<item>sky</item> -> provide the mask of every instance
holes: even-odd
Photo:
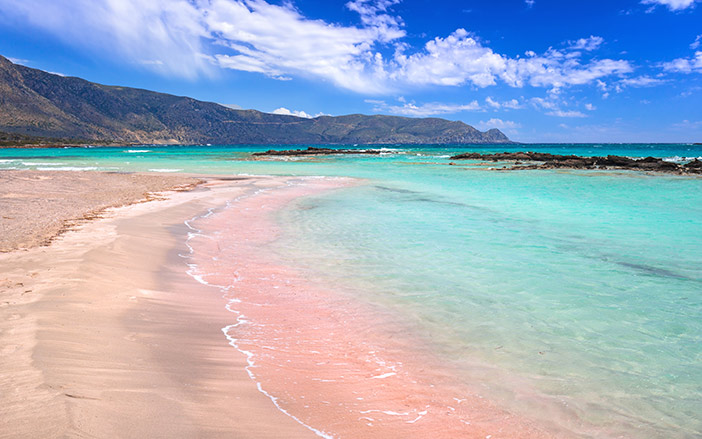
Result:
[[[100,83],[149,89],[241,108],[309,117],[358,113],[443,118],[462,121],[482,130],[496,127],[518,142],[702,142],[702,0],[317,0],[0,0],[0,54],[19,64]]]

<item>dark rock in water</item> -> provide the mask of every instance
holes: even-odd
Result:
[[[683,174],[702,174],[702,162],[696,159],[682,166],[672,162],[668,162],[659,158],[651,157],[636,159],[622,156],[610,155],[603,157],[587,157],[571,155],[568,156],[534,152],[506,152],[490,154],[470,153],[461,154],[451,157],[451,160],[483,160],[496,162],[501,161],[515,161],[515,166],[506,169],[518,170],[537,169],[625,169],[674,173]],[[522,166],[521,162],[543,162],[540,164]]]
[[[321,155],[332,155],[343,154],[347,155],[352,154],[363,154],[378,155],[383,151],[376,149],[341,149],[327,148],[309,147],[306,149],[282,150],[270,150],[263,152],[258,152],[251,154],[254,156],[298,156]]]
[[[572,159],[560,160],[549,162],[549,165],[555,168],[563,168],[582,169],[586,169],[591,168],[594,164],[594,160],[586,158],[580,159]]]
[[[635,160],[627,157],[609,155],[604,158],[598,158],[596,163],[600,166],[625,167],[630,166],[634,164]]]

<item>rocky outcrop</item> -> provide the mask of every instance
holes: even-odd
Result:
[[[329,155],[347,155],[354,154],[379,155],[383,151],[376,149],[339,149],[327,148],[309,147],[306,149],[280,150],[270,150],[263,152],[257,152],[252,154],[252,156],[306,156]]]
[[[504,169],[516,170],[535,169],[623,169],[674,173],[683,174],[702,174],[702,162],[696,159],[685,164],[679,164],[652,157],[636,159],[628,157],[611,155],[604,157],[589,157],[570,155],[562,155],[534,152],[506,152],[492,154],[466,153],[453,156],[450,160],[477,160],[497,162],[514,162],[513,166]],[[523,166],[522,162],[535,162],[537,163]]]

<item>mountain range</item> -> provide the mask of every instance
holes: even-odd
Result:
[[[379,115],[322,116],[311,118],[265,113],[254,110],[237,110],[219,104],[134,88],[102,85],[74,77],[66,77],[15,64],[0,55],[0,130],[10,138],[47,138],[85,142],[151,144],[464,144],[512,143],[503,133],[496,129],[482,132],[462,122],[435,118],[414,118]]]

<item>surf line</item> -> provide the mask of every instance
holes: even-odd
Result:
[[[278,410],[318,436],[325,439],[338,439],[334,435],[320,430],[306,423],[296,416],[288,411],[279,404],[279,399],[264,389],[260,381],[258,381],[252,369],[256,367],[255,354],[240,347],[238,339],[229,334],[231,330],[244,324],[249,323],[241,312],[232,308],[233,304],[238,303],[239,299],[229,296],[229,292],[235,287],[238,277],[235,277],[234,283],[227,285],[212,284],[205,279],[206,274],[199,273],[197,264],[192,262],[185,262],[188,267],[186,273],[199,283],[219,290],[222,294],[222,298],[227,300],[226,309],[236,315],[237,323],[220,328],[229,344],[245,356],[247,363],[245,370],[252,381],[256,383],[257,390],[268,398]],[[185,243],[189,253],[184,255],[178,254],[182,258],[190,260],[194,259],[195,250],[190,241],[197,237],[215,240],[212,236],[205,234],[203,230],[193,226],[198,220],[205,219],[223,211],[230,209],[243,200],[256,197],[279,188],[261,188],[226,201],[225,206],[212,207],[207,209],[205,213],[195,216],[183,222],[189,230]],[[302,184],[295,181],[299,180],[316,179],[327,177],[313,177],[299,178],[285,180],[286,187]]]

